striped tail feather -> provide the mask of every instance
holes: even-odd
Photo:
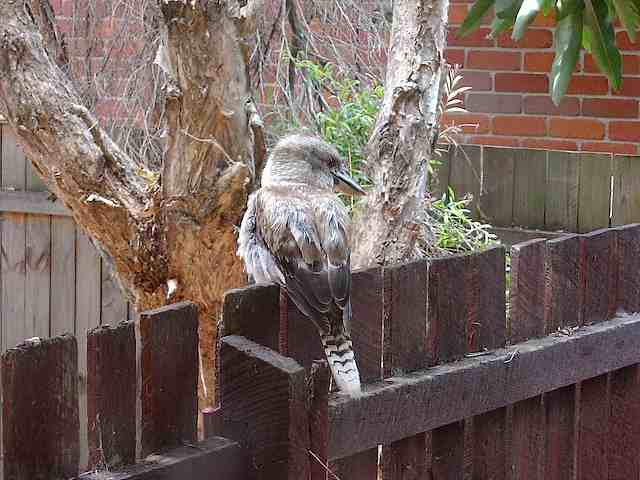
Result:
[[[334,335],[328,334],[321,334],[321,338],[327,360],[334,379],[339,389],[343,392],[351,395],[355,395],[361,393],[360,375],[356,363],[351,338],[343,329],[339,329]]]

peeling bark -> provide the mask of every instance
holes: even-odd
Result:
[[[369,175],[374,185],[358,213],[354,227],[354,246],[353,263],[358,267],[399,263],[421,256],[417,244],[427,234],[421,214],[428,198],[427,186],[428,166],[436,133],[438,99],[443,68],[443,53],[446,39],[448,0],[394,0],[393,23],[383,106],[369,145]]]
[[[158,183],[149,180],[149,176],[140,174],[142,166],[126,155],[100,127],[94,115],[85,108],[69,80],[47,53],[48,36],[44,41],[27,1],[0,2],[0,108],[7,113],[7,120],[16,131],[20,144],[51,190],[70,208],[77,223],[88,232],[101,252],[116,269],[121,283],[140,310],[184,299],[195,301],[201,306],[201,346],[208,397],[201,396],[202,406],[215,404],[215,347],[222,293],[247,282],[240,261],[235,255],[236,243],[235,225],[240,223],[247,197],[265,155],[262,124],[251,100],[242,40],[259,2],[248,2],[242,9],[237,1],[159,1],[167,28],[159,63],[167,72],[167,127],[169,138]]]

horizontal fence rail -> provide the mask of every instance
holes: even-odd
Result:
[[[481,252],[353,273],[353,340],[356,357],[366,383],[363,394],[356,397],[328,393],[329,373],[322,360],[317,333],[277,287],[257,285],[227,292],[223,316],[226,335],[221,352],[221,407],[209,420],[213,430],[239,442],[253,458],[253,478],[267,478],[276,470],[280,478],[400,479],[404,478],[463,479],[525,479],[608,478],[636,478],[640,473],[640,347],[640,316],[626,312],[640,312],[640,224],[549,239],[536,239],[512,246],[508,297],[506,296],[505,251],[500,247]],[[264,454],[277,445],[289,452],[288,462],[269,463]],[[301,366],[306,373],[306,417],[299,407]],[[240,418],[256,419],[239,428]],[[234,371],[240,363],[248,368]]]

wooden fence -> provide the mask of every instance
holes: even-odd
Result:
[[[539,479],[640,479],[640,315],[622,313],[640,311],[640,224],[550,240],[533,240],[513,247],[509,295],[510,315],[506,316],[504,248],[500,247],[476,254],[433,259],[390,268],[363,271],[353,274],[353,333],[357,359],[365,383],[364,394],[355,398],[327,393],[329,374],[322,364],[313,361],[323,357],[318,337],[307,320],[271,286],[255,286],[226,294],[224,319],[227,332],[221,351],[221,409],[212,416],[213,430],[239,442],[252,457],[250,478],[371,480],[376,479]]]
[[[204,412],[206,441],[196,442],[197,377],[197,313],[193,304],[183,303],[140,314],[140,321],[93,329],[87,339],[89,466],[96,469],[78,477],[83,480],[204,479],[339,479],[344,480],[447,479],[635,479],[640,477],[640,314],[640,294],[640,224],[548,240],[533,240],[513,247],[509,295],[510,315],[506,315],[505,248],[353,273],[353,333],[357,360],[366,386],[357,398],[329,392],[330,379],[316,331],[276,286],[258,285],[226,293],[223,318],[227,334],[221,343],[220,408]],[[79,451],[78,350],[75,337],[68,336],[28,341],[2,354],[4,468],[7,479],[70,478],[77,476]]]
[[[439,197],[446,190],[445,186],[450,185],[458,198],[468,193],[474,197],[471,206],[473,216],[497,227],[509,227],[513,226],[550,231],[585,232],[607,227],[640,222],[640,156],[601,154],[466,145],[451,150],[436,173],[434,180],[434,193]]]
[[[89,470],[78,477],[85,480],[150,479],[154,478],[203,480],[211,478],[242,479],[244,466],[239,444],[226,439],[214,438],[199,443],[196,438],[198,349],[198,320],[196,307],[188,302],[142,313],[138,324],[140,348],[136,348],[136,327],[134,322],[123,322],[115,326],[98,327],[89,332],[87,338]],[[63,335],[48,339],[31,339],[2,354],[3,432],[4,477],[8,480],[59,479],[76,478],[79,474],[80,440],[78,389],[78,346],[75,336]],[[135,464],[137,457],[145,460]],[[214,471],[219,477],[210,477]]]

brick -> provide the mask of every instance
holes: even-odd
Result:
[[[573,75],[569,86],[567,92],[570,95],[579,94],[604,95],[608,93],[609,89],[607,78],[603,76],[585,75]]]
[[[61,8],[60,12],[61,16],[70,18],[74,16],[74,10],[75,0],[62,0],[60,8]]]
[[[470,144],[480,145],[497,146],[520,146],[520,140],[516,138],[485,135],[486,136],[472,136],[465,140],[465,143]]]
[[[464,66],[465,56],[465,49],[451,49],[449,48],[445,50],[445,58],[448,63],[452,65],[456,65]]]
[[[604,139],[605,127],[603,123],[597,120],[575,118],[571,119],[559,118],[550,118],[549,133],[551,137],[586,139]]]
[[[466,86],[472,87],[472,91],[488,91],[492,90],[493,86],[493,82],[491,74],[485,72],[469,71],[466,70],[462,72],[463,78],[461,85]]]
[[[125,104],[118,100],[114,99],[100,99],[97,103],[94,110],[96,115],[100,118],[104,120],[114,119],[119,118],[127,118],[129,112]]]
[[[633,43],[629,37],[626,31],[621,31],[616,34],[616,44],[620,50],[634,50],[636,51],[640,49],[640,43]]]
[[[521,69],[522,57],[521,53],[517,52],[512,52],[497,50],[469,50],[466,67],[471,69],[486,70],[506,70],[517,71]]]
[[[458,38],[457,33],[458,29],[454,28],[449,30],[447,37],[447,45],[452,46],[488,47],[494,46],[494,40],[488,37],[490,30],[486,28],[480,28],[474,32],[463,38]]]
[[[621,96],[638,97],[640,96],[640,78],[628,77],[623,77],[623,82],[620,91],[613,91],[613,95]]]
[[[521,113],[522,107],[522,98],[518,95],[482,94],[476,94],[472,93],[467,95],[467,99],[465,104],[467,109],[474,112],[495,113]]]
[[[538,93],[544,93],[548,92],[549,86],[548,76],[539,74],[513,73],[495,73],[495,90],[501,92],[515,92]]]
[[[454,4],[456,5],[451,5],[449,9],[448,16],[449,25],[461,25],[466,17],[468,12],[468,5],[462,4]]]
[[[595,142],[586,142],[581,145],[581,150],[585,151],[603,153],[610,153],[619,154],[634,155],[638,153],[637,145],[630,143]]]
[[[442,128],[453,125],[461,126],[462,125],[468,125],[463,127],[462,128],[462,132],[466,134],[484,134],[489,133],[490,128],[490,116],[485,114],[479,114],[473,113],[463,114],[454,113],[456,114],[445,114],[442,119]]]
[[[553,35],[551,30],[541,29],[527,29],[522,39],[518,42],[513,41],[511,37],[511,31],[505,32],[498,37],[498,46],[506,48],[550,48],[553,43]]]
[[[569,116],[577,116],[580,112],[580,102],[578,98],[570,97],[565,97],[557,108],[551,99],[548,95],[543,96],[526,96],[524,100],[524,112],[530,114],[539,114]]]
[[[545,136],[547,133],[546,118],[542,117],[524,116],[498,116],[493,119],[492,132],[497,135],[522,136]]]
[[[612,118],[638,118],[638,101],[629,99],[619,99],[607,98],[601,99],[585,98],[582,102],[582,112],[583,116],[607,117]]]
[[[526,52],[524,60],[524,70],[532,72],[541,72],[546,73],[550,72],[551,68],[555,55],[554,53],[546,52]]]
[[[613,140],[626,141],[635,142],[640,142],[640,121],[613,121],[609,123],[608,139]]]
[[[628,54],[630,55],[623,55],[623,75],[636,75],[640,74],[640,56],[636,55]],[[590,73],[601,73],[592,55],[585,53],[584,60],[584,71]]]
[[[578,151],[578,146],[577,142],[573,141],[565,140],[558,140],[543,138],[528,138],[521,141],[522,147],[529,148],[540,149],[553,150]]]

